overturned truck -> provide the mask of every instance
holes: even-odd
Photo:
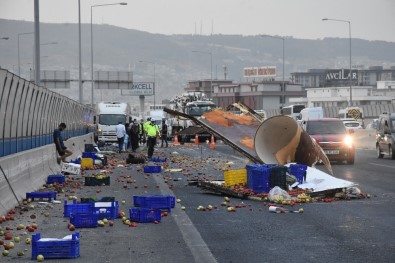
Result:
[[[263,120],[260,115],[256,114],[250,109],[244,105],[240,104],[233,104],[241,110],[242,114],[237,115],[233,113],[219,109],[208,112],[197,118],[184,113],[165,108],[164,111],[172,115],[179,116],[187,118],[196,123],[202,128],[219,138],[239,152],[255,163],[277,163],[281,165],[292,162],[313,166],[318,162],[323,162],[330,173],[332,173],[331,165],[327,157],[320,147],[292,118],[285,116],[276,116]]]

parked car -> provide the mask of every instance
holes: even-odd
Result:
[[[363,129],[363,128],[360,123],[360,122],[356,121],[358,120],[352,119],[342,119],[343,123],[347,130],[354,130],[354,131],[358,129]]]
[[[306,121],[303,125],[305,130],[321,147],[324,151],[328,157],[329,161],[345,161],[349,164],[353,164],[355,157],[355,146],[351,134],[355,131],[351,130],[347,130],[344,125],[342,120],[335,118],[323,118],[321,119],[311,119]]]
[[[382,159],[384,155],[388,155],[390,159],[395,159],[395,113],[384,113],[379,116],[378,125],[376,131],[376,145],[377,157]]]

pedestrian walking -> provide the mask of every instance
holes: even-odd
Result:
[[[118,145],[119,152],[121,152],[123,148],[124,140],[124,139],[126,132],[125,125],[120,121],[116,127],[116,133],[117,137]]]
[[[61,132],[66,129],[66,124],[64,123],[60,123],[57,129],[54,129],[53,136],[54,142],[56,146],[56,149],[59,155],[59,157],[57,157],[57,162],[59,165],[61,161],[67,163],[66,158],[72,155],[73,154],[72,151],[67,148],[64,144],[64,141]]]
[[[145,143],[146,142],[145,137],[144,127],[144,123],[143,119],[141,119],[139,125],[139,144],[141,145]]]
[[[129,147],[130,143],[128,132],[130,130],[129,125],[127,122],[125,125],[125,130],[126,130],[124,138],[124,141],[122,149],[123,151],[127,151]]]
[[[130,130],[130,139],[131,141],[132,151],[135,152],[139,146],[138,140],[139,132],[139,124],[138,124],[136,119],[134,119]]]
[[[151,119],[149,116],[146,121],[143,125],[145,135],[147,142],[146,141],[147,145],[147,149],[148,147],[148,140],[147,129],[148,127],[151,123]]]
[[[168,146],[167,138],[168,128],[165,120],[162,120],[161,133],[161,147],[163,147],[165,141],[165,143],[167,148]]]

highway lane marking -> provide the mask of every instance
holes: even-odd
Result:
[[[188,216],[185,212],[181,210],[181,205],[178,203],[176,203],[176,207],[171,213],[175,221],[179,228],[185,242],[189,248],[196,262],[217,263],[217,261],[204,241],[199,232],[194,225]],[[174,192],[170,189],[169,189],[167,184],[159,177],[153,176],[157,184],[160,185],[160,190],[162,194],[175,196]]]
[[[385,165],[374,163],[369,163],[369,164],[383,167],[391,168],[395,168],[395,166]]]

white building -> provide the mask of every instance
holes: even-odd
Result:
[[[311,88],[306,88],[307,97],[294,98],[290,98],[290,102],[294,104],[300,104],[298,103],[306,104],[307,107],[345,107],[349,104],[350,96],[350,87],[333,87]],[[352,99],[353,105],[375,105],[395,103],[395,81],[377,81],[377,88],[370,86],[352,86]]]

